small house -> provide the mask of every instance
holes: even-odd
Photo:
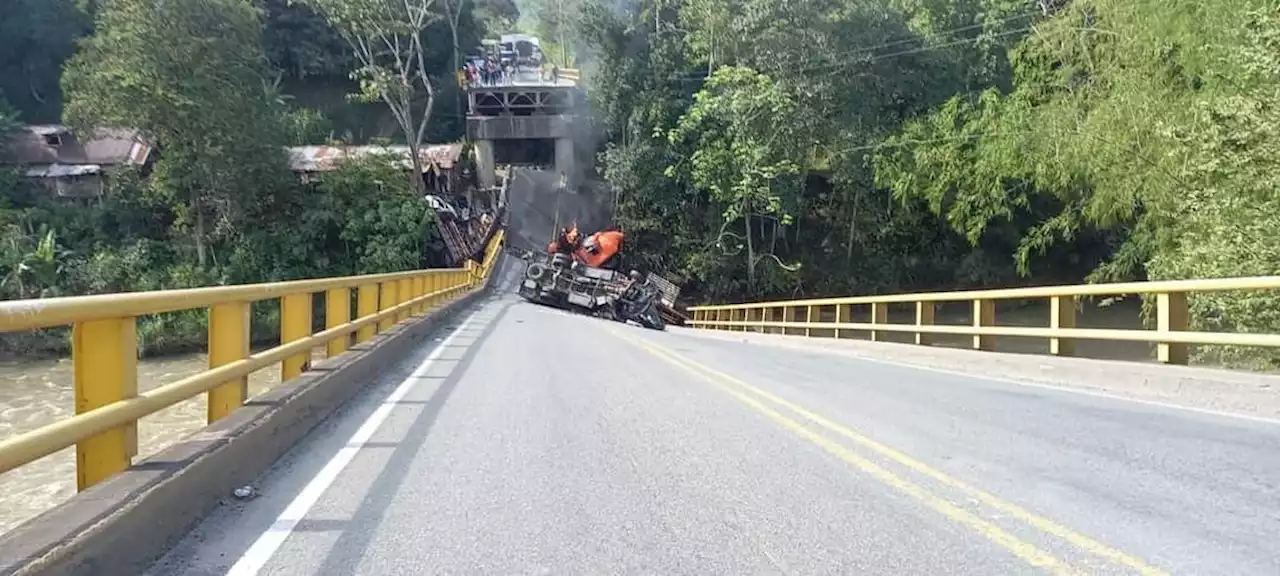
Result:
[[[146,166],[153,158],[153,150],[138,130],[111,128],[99,129],[86,139],[80,139],[67,127],[59,125],[33,125],[16,132],[0,150],[0,165],[19,167],[21,175],[40,182],[59,197],[76,198],[100,197],[105,191],[105,179],[110,168],[121,166]]]

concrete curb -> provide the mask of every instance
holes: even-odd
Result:
[[[0,576],[141,574],[237,487],[251,483],[320,423],[365,389],[385,367],[393,365],[442,326],[491,292],[496,274],[491,274],[484,287],[414,322],[396,326],[340,356],[319,362],[298,378],[257,397],[225,419],[136,464],[127,471],[77,495],[0,537]]]

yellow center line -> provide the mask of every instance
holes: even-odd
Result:
[[[986,505],[1017,519],[1041,531],[1059,538],[1082,550],[1135,570],[1144,575],[1165,575],[1164,571],[1149,565],[1143,560],[1102,543],[1059,523],[1039,515],[944,473],[904,453],[856,432],[742,380],[684,357],[660,345],[641,341],[633,337],[614,332],[619,336],[670,362],[679,364],[688,370],[700,372],[708,380],[719,380],[718,385],[729,383],[785,408],[822,427],[942,484],[961,491]]]
[[[733,388],[690,365],[683,359],[658,350],[646,343],[622,335],[623,340],[628,340],[656,356],[715,386],[784,428],[807,440],[890,487],[918,500],[934,511],[959,524],[968,527],[1031,565],[1049,570],[1052,574],[1073,575],[1078,573],[1062,561],[1032,544],[1009,533],[998,526],[941,497],[861,456],[844,446],[810,430],[803,425],[766,406],[763,402]]]

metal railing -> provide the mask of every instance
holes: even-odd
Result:
[[[465,268],[423,270],[384,274],[245,285],[0,302],[0,333],[72,325],[72,354],[76,415],[0,441],[0,474],[75,445],[78,490],[83,490],[127,469],[137,454],[137,420],[200,394],[207,394],[207,423],[217,422],[242,406],[248,398],[248,375],[278,362],[283,382],[295,378],[309,367],[312,348],[324,346],[328,358],[344,353],[353,341],[360,344],[404,321],[443,306],[487,280],[505,235],[500,229],[489,241],[482,263],[468,261]],[[141,393],[137,389],[137,316],[192,309],[208,309],[208,371]],[[250,353],[251,303],[279,299],[281,308],[280,345],[257,353]],[[325,329],[314,332],[312,299],[316,293],[324,293]],[[356,291],[354,319],[352,313],[352,290]]]
[[[1158,361],[1171,364],[1188,364],[1190,345],[1220,345],[1280,347],[1280,335],[1257,333],[1201,332],[1188,330],[1188,293],[1271,290],[1280,289],[1280,276],[1260,277],[1097,284],[834,298],[689,307],[694,328],[787,333],[791,330],[803,330],[802,335],[813,336],[813,330],[831,330],[835,338],[845,337],[843,331],[869,331],[872,341],[882,340],[887,332],[914,333],[916,344],[930,345],[934,334],[972,335],[972,349],[993,350],[996,336],[1048,338],[1050,355],[1073,356],[1075,340],[1131,341],[1156,343]],[[1119,295],[1155,296],[1155,329],[1112,329],[1076,328],[1078,297]],[[997,326],[995,322],[995,302],[1001,300],[1026,300],[1049,299],[1050,307],[1047,327]],[[972,302],[972,325],[938,325],[934,323],[937,303]],[[888,323],[889,304],[915,304],[914,324]],[[853,322],[853,306],[870,307],[870,322]],[[827,307],[835,307],[835,322],[819,321]],[[800,309],[804,310],[803,319],[798,318]]]

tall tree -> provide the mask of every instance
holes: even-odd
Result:
[[[84,43],[82,51],[69,61],[63,79],[67,120],[84,135],[104,127],[139,128],[164,148],[156,184],[185,199],[186,208],[181,215],[193,241],[200,267],[210,264],[209,241],[235,235],[244,209],[263,205],[263,197],[287,177],[279,114],[269,94],[268,71],[262,45],[261,12],[242,0],[114,0],[103,5],[97,16],[95,34]]]
[[[28,122],[56,122],[60,115],[62,103],[59,76],[64,61],[74,53],[76,41],[91,30],[91,20],[74,0],[6,0],[0,3],[0,95],[21,112]]]
[[[414,186],[421,191],[423,187],[421,150],[435,103],[436,90],[429,65],[427,30],[442,17],[434,0],[304,0],[326,17],[341,33],[353,50],[358,66],[352,76],[360,82],[361,90],[357,97],[365,101],[381,101],[388,106],[402,132],[410,151]]]

